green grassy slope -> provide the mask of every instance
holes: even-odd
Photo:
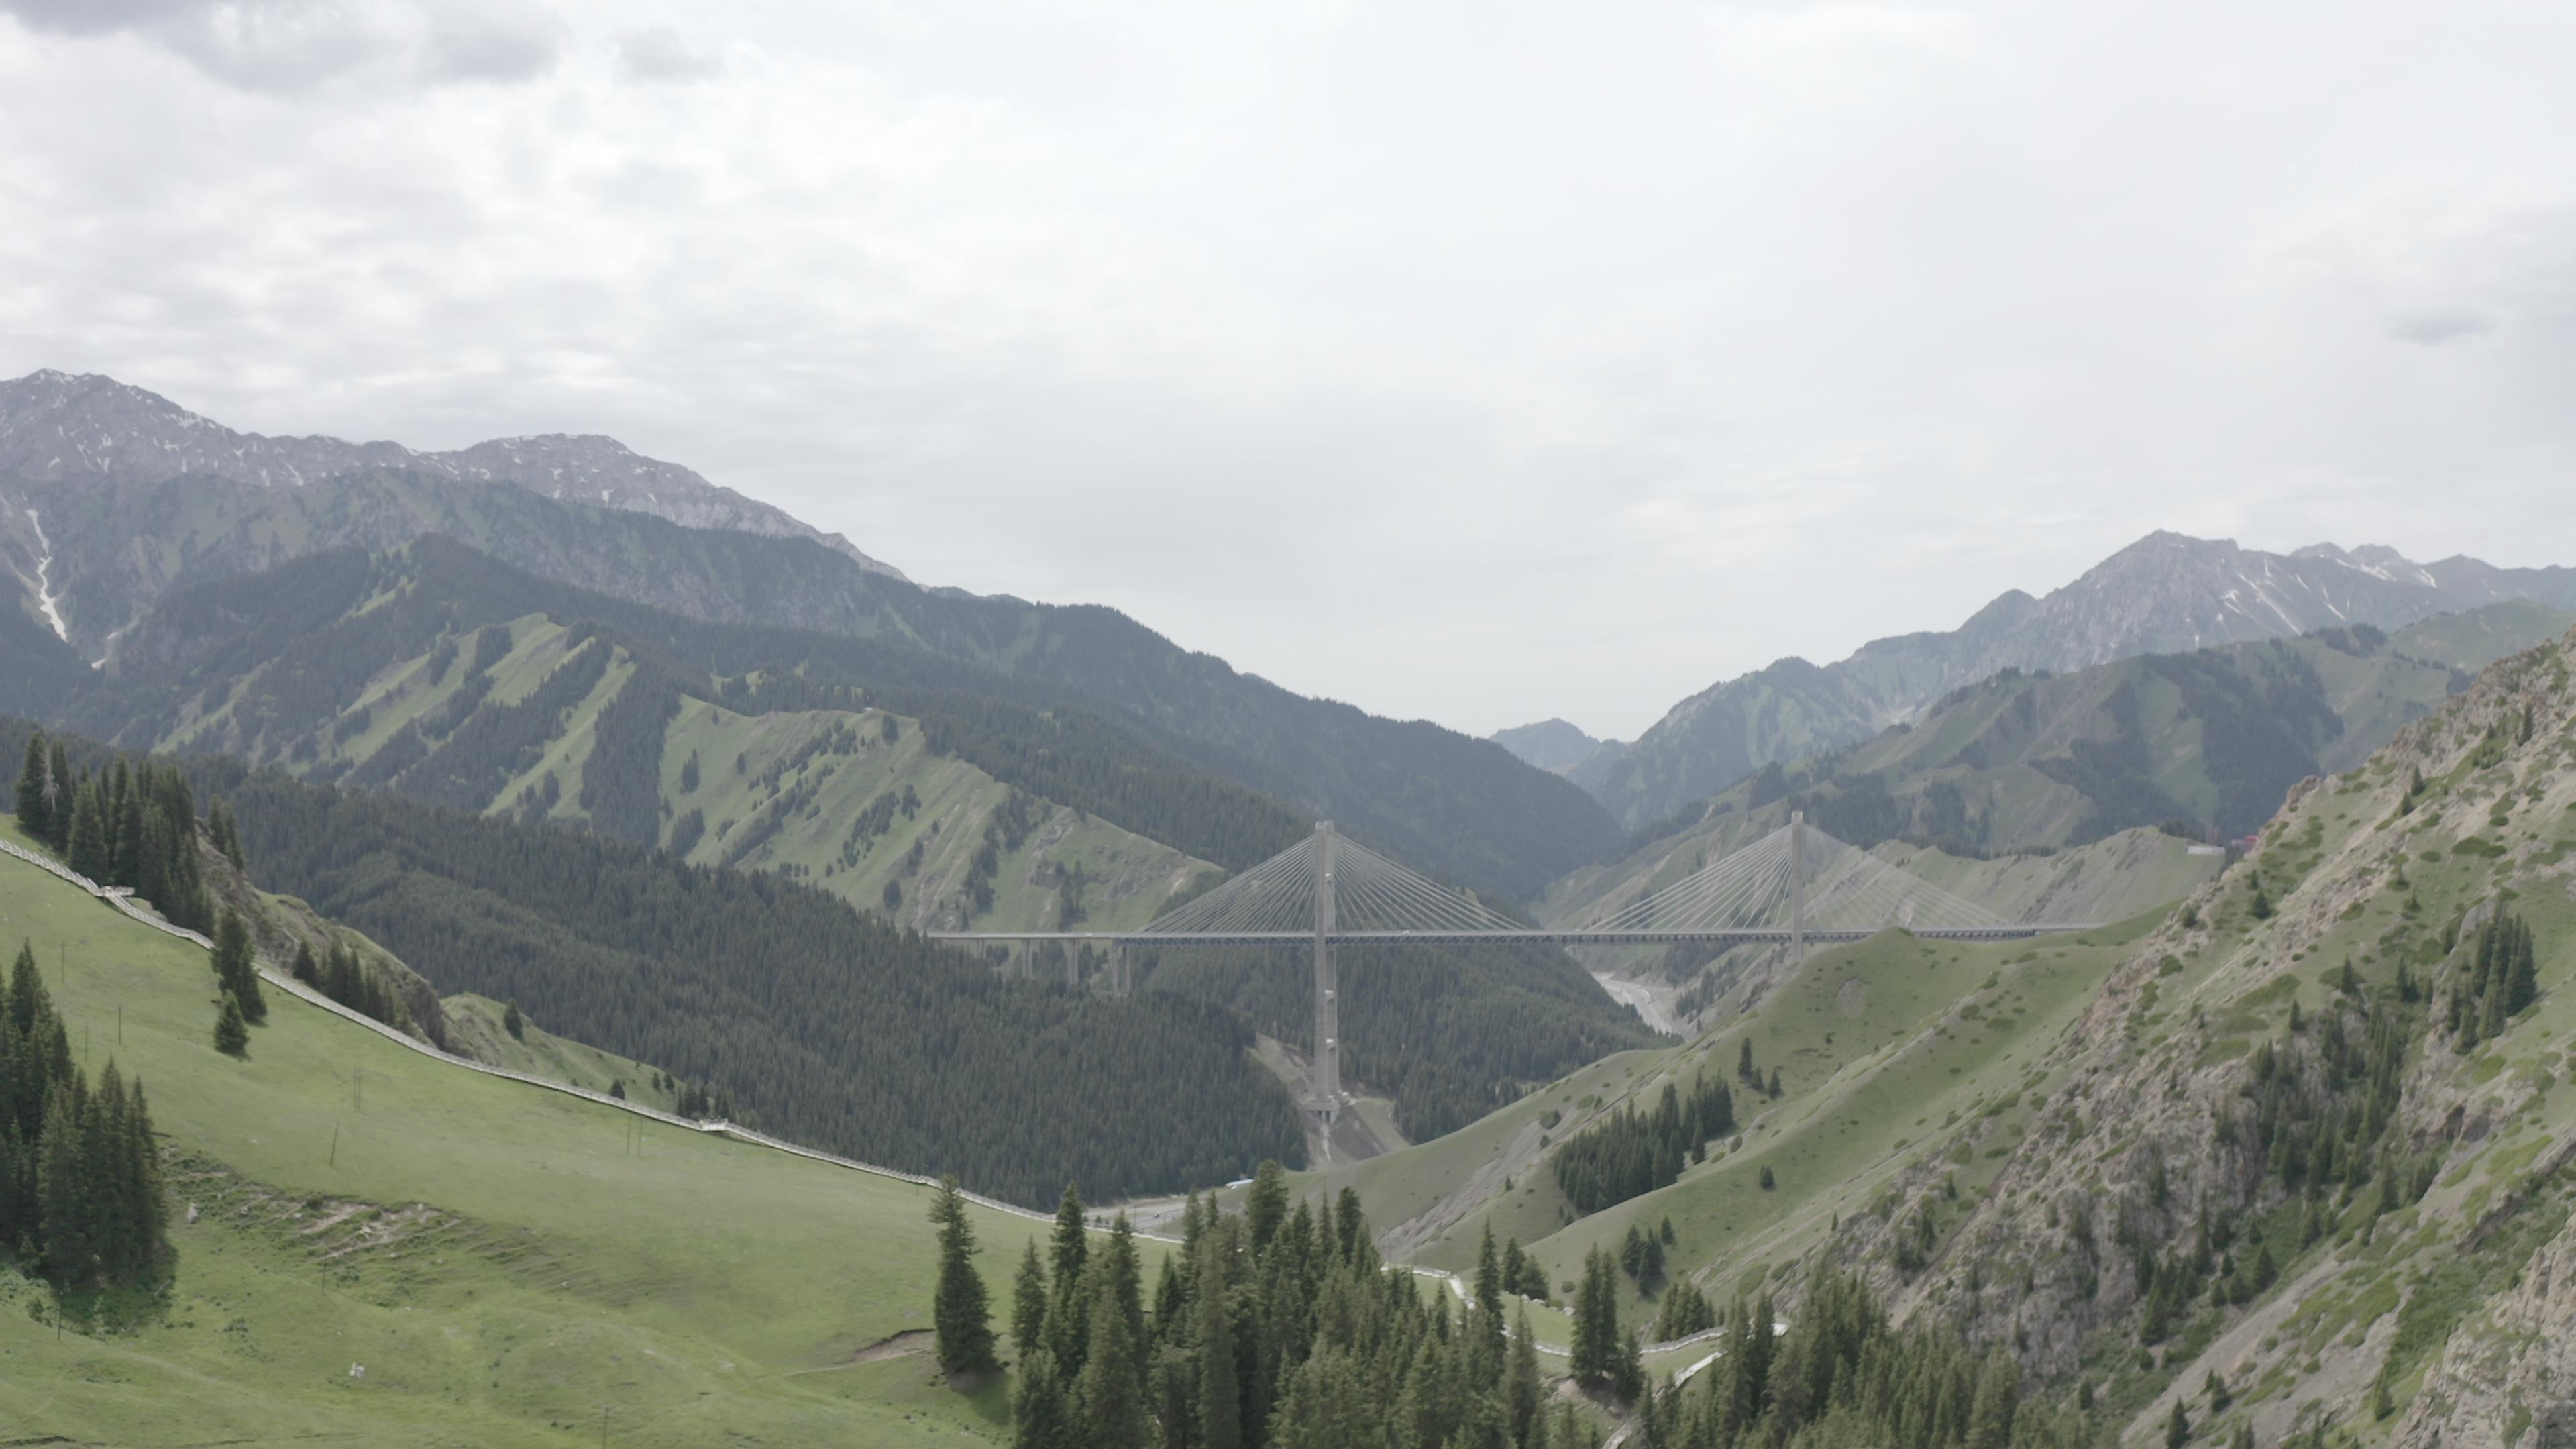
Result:
[[[2030,1392],[2062,1403],[2083,1378],[2109,1439],[2159,1445],[2178,1396],[2201,1442],[2305,1443],[2321,1423],[2335,1444],[2550,1444],[2562,1423],[2576,1285],[2559,1268],[2576,1249],[2576,989],[2576,635],[2499,664],[2358,768],[2298,789],[2246,860],[2181,903],[2084,936],[1980,947],[1921,942],[1896,933],[1815,955],[1736,1021],[1690,1045],[1601,1064],[1456,1134],[1338,1173],[1396,1227],[1390,1245],[1428,1262],[1459,1264],[1486,1223],[1525,1242],[1560,1283],[1585,1250],[1671,1219],[1668,1265],[1722,1295],[1770,1289],[1794,1317],[1803,1264],[1820,1256],[1863,1273],[1900,1317],[1955,1325],[1973,1346],[2013,1353]],[[1573,1221],[1535,1149],[1703,1067],[1730,1076],[1741,1040],[1784,1079],[1780,1100],[1737,1093],[1743,1145],[1687,1168],[1674,1185]],[[2537,946],[2537,1000],[2465,1039],[2448,1012],[2469,987],[2479,925],[2498,910],[2526,923]],[[1474,1163],[1507,1162],[1462,1193],[1443,1191]],[[2233,1388],[2223,1408],[2203,1390],[2213,1374]]]
[[[506,1028],[506,1004],[467,992],[441,998],[447,1050],[475,1061],[593,1091],[622,1090],[627,1100],[665,1111],[676,1110],[676,1092],[656,1086],[656,1068],[552,1033],[523,1015],[520,1035],[514,1036]]]
[[[899,888],[896,919],[924,929],[1122,929],[1143,925],[1207,863],[1052,801],[1034,801],[1027,834],[998,860],[989,909],[973,911],[967,884],[987,826],[1015,791],[963,759],[933,754],[917,722],[876,711],[805,711],[747,716],[701,700],[684,700],[665,737],[661,787],[671,815],[662,843],[673,845],[682,820],[697,811],[704,831],[684,855],[695,863],[781,871],[870,909],[883,909],[887,883]],[[688,788],[690,758],[697,758],[696,789]],[[868,812],[881,798],[889,802],[872,821]],[[883,738],[891,718],[896,739]]]
[[[147,1084],[181,1195],[200,1209],[196,1223],[176,1223],[177,1287],[132,1325],[63,1335],[18,1308],[0,1312],[0,1426],[14,1436],[132,1445],[335,1437],[353,1442],[483,1445],[595,1444],[606,1404],[613,1444],[860,1442],[891,1445],[1005,1438],[999,1388],[963,1398],[935,1385],[918,1355],[849,1366],[861,1348],[927,1325],[931,1247],[924,1189],[639,1120],[611,1108],[442,1065],[278,992],[244,1062],[213,1052],[206,956],[23,864],[0,859],[0,938],[38,942],[53,995],[93,1067],[110,1058]],[[1019,1243],[1040,1224],[978,1209],[986,1273],[999,1298]]]
[[[1963,1121],[2007,1138],[2026,1114],[2008,1104],[2026,1089],[2040,1048],[2068,1025],[2144,921],[2077,937],[1995,945],[1923,941],[1898,932],[1816,953],[1738,1020],[1680,1047],[1611,1057],[1459,1132],[1325,1177],[1357,1187],[1374,1221],[1394,1226],[1390,1244],[1431,1266],[1467,1267],[1483,1228],[1524,1243],[1558,1283],[1579,1276],[1583,1255],[1596,1245],[1616,1248],[1632,1223],[1656,1230],[1669,1217],[1676,1231],[1672,1272],[1727,1291],[1813,1247],[1834,1215],[1856,1213],[1906,1169],[1955,1153]],[[1743,1145],[1688,1168],[1674,1185],[1579,1219],[1548,1171],[1545,1152],[1590,1122],[1627,1104],[1650,1107],[1666,1081],[1688,1088],[1700,1071],[1733,1086]],[[1776,1103],[1732,1081],[1741,1041],[1752,1040],[1761,1072],[1780,1068],[1784,1095]],[[1985,1135],[1959,1170],[1962,1192],[1979,1183],[1996,1135]],[[1632,1282],[1625,1313],[1652,1311]],[[1776,1185],[1759,1186],[1765,1167]]]
[[[895,742],[883,741],[888,715],[876,710],[811,710],[749,715],[685,697],[665,733],[660,773],[662,840],[695,863],[774,871],[821,886],[865,909],[884,910],[887,883],[898,886],[897,919],[925,929],[1125,928],[1143,924],[1206,863],[1069,807],[1038,801],[1041,818],[993,874],[989,908],[975,910],[965,883],[986,824],[1014,791],[967,761],[930,752],[917,719],[897,719]],[[472,678],[473,637],[465,634],[434,650],[386,664],[346,702],[334,702],[317,729],[283,743],[230,727],[236,702],[261,697],[276,660],[183,702],[153,749],[247,749],[249,758],[312,778],[382,785],[416,732],[439,744],[454,736],[453,710]],[[599,678],[544,727],[542,743],[479,802],[485,812],[578,825],[589,822],[583,787],[601,713],[638,677],[634,655],[621,645]],[[508,623],[509,648],[493,665],[477,714],[520,706],[568,664],[580,640],[565,623],[531,614]],[[920,804],[871,832],[857,826],[878,796],[903,797],[908,790]],[[702,762],[692,790],[682,772],[692,754]],[[684,842],[682,822],[695,811],[696,827]]]

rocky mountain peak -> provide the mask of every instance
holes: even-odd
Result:
[[[274,437],[234,431],[147,390],[106,376],[42,369],[0,384],[0,483],[44,483],[85,476],[145,483],[192,475],[211,475],[264,486],[306,487],[366,469],[399,468],[450,478],[514,483],[554,497],[651,514],[688,526],[813,539],[874,571],[901,579],[900,571],[862,553],[843,536],[821,532],[779,509],[718,485],[682,465],[645,457],[607,436],[557,433],[492,440],[449,452],[423,452],[389,441],[354,443],[326,436]]]

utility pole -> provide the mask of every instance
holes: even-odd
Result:
[[[1792,918],[1791,959],[1794,964],[1805,960],[1805,945],[1807,866],[1804,854],[1806,832],[1802,811],[1792,811],[1790,825],[1790,847],[1792,855]]]
[[[1328,1131],[1336,1119],[1340,1097],[1338,1045],[1337,966],[1335,954],[1334,829],[1330,820],[1316,823],[1315,933],[1313,951],[1315,982],[1315,1026],[1313,1083],[1317,1096],[1317,1108]]]

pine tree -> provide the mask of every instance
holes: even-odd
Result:
[[[1287,1214],[1287,1195],[1284,1172],[1278,1161],[1265,1159],[1256,1170],[1254,1182],[1247,1194],[1245,1213],[1247,1226],[1250,1232],[1252,1251],[1256,1258],[1264,1253]]]
[[[514,999],[506,1004],[503,1022],[504,1028],[508,1035],[515,1040],[524,1040],[525,1020]]]
[[[1027,1240],[1024,1255],[1015,1278],[1012,1339],[1018,1361],[1025,1365],[1043,1340],[1048,1302],[1046,1273],[1034,1237]]]
[[[310,942],[299,939],[291,970],[293,978],[300,983],[318,988],[321,984],[321,970],[312,952]]]
[[[83,1139],[87,1126],[87,1095],[77,1074],[51,1095],[38,1148],[37,1182],[40,1249],[48,1274],[59,1287],[86,1278],[93,1265],[89,1232],[93,1203]]]
[[[2535,1002],[2538,993],[2536,970],[2536,945],[2528,924],[2516,918],[2514,936],[2509,948],[2510,957],[2505,994],[2507,1015],[2517,1014]]]
[[[1089,1440],[1079,1435],[1077,1425],[1066,1402],[1061,1377],[1049,1355],[1036,1355],[1021,1364],[1018,1388],[1013,1401],[1014,1449],[1088,1449]]]
[[[1196,1416],[1202,1449],[1239,1449],[1242,1437],[1242,1396],[1232,1297],[1227,1279],[1233,1231],[1230,1225],[1203,1233],[1196,1273],[1193,1345],[1197,1367]]]
[[[59,855],[68,853],[73,810],[73,797],[79,780],[71,766],[68,750],[63,740],[58,737],[51,742],[47,776],[43,786],[44,815],[48,828],[47,841]]]
[[[1605,1251],[1597,1247],[1587,1253],[1575,1308],[1570,1363],[1572,1374],[1579,1382],[1596,1383],[1606,1379],[1613,1369],[1618,1350],[1617,1293],[1613,1262]]]
[[[2189,1440],[2190,1426],[2179,1392],[2172,1405],[2165,1436],[2166,1449],[2179,1449]]]
[[[1526,1444],[1538,1417],[1544,1390],[1534,1337],[1527,1311],[1525,1305],[1516,1311],[1509,1361],[1502,1386],[1511,1443]]]
[[[222,799],[216,799],[210,807],[208,819],[208,831],[210,838],[220,853],[237,869],[245,868],[245,857],[239,840],[237,824],[227,804]]]
[[[1093,1296],[1086,1357],[1071,1399],[1090,1442],[1099,1449],[1146,1449],[1151,1428],[1146,1387],[1145,1348],[1120,1301],[1117,1272],[1104,1255]]]
[[[254,1023],[265,1020],[266,1008],[253,958],[253,950],[246,925],[237,914],[226,908],[218,918],[212,962],[219,986],[236,1000],[246,1022]]]
[[[15,792],[16,811],[21,829],[30,837],[41,842],[50,838],[51,829],[48,803],[52,788],[46,738],[40,730],[30,734]]]
[[[247,1055],[248,1033],[237,998],[229,990],[221,993],[221,1005],[214,1033],[214,1045],[219,1052],[239,1057]]]
[[[1504,1367],[1506,1331],[1503,1313],[1504,1282],[1498,1253],[1488,1220],[1481,1235],[1475,1287],[1476,1301],[1472,1323],[1476,1352],[1473,1364],[1475,1388],[1490,1388],[1498,1381]]]
[[[111,848],[99,785],[94,781],[85,780],[74,793],[71,822],[66,845],[66,862],[74,872],[94,882],[107,883],[112,873]]]
[[[117,808],[113,817],[113,854],[116,883],[141,891],[145,874],[145,832],[146,809],[143,778],[138,775],[129,785],[125,763],[120,759],[118,767]]]
[[[1090,1309],[1085,1299],[1088,1246],[1082,1199],[1074,1185],[1068,1184],[1058,1206],[1051,1249],[1052,1298],[1046,1319],[1048,1342],[1068,1396],[1086,1357]]]
[[[964,1200],[954,1176],[944,1179],[932,1204],[929,1217],[937,1229],[939,1258],[933,1308],[937,1360],[943,1370],[953,1376],[980,1375],[997,1370],[986,1288],[972,1261],[978,1251]]]

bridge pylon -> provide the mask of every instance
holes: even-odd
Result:
[[[1792,811],[1789,824],[1792,897],[1790,955],[1791,963],[1802,963],[1805,958],[1807,868],[1806,853],[1806,829],[1802,811]]]
[[[1315,1024],[1311,1082],[1315,1095],[1314,1107],[1329,1132],[1337,1117],[1341,1099],[1339,1064],[1334,856],[1335,834],[1332,821],[1324,820],[1315,825],[1315,854],[1313,966],[1315,982]]]

